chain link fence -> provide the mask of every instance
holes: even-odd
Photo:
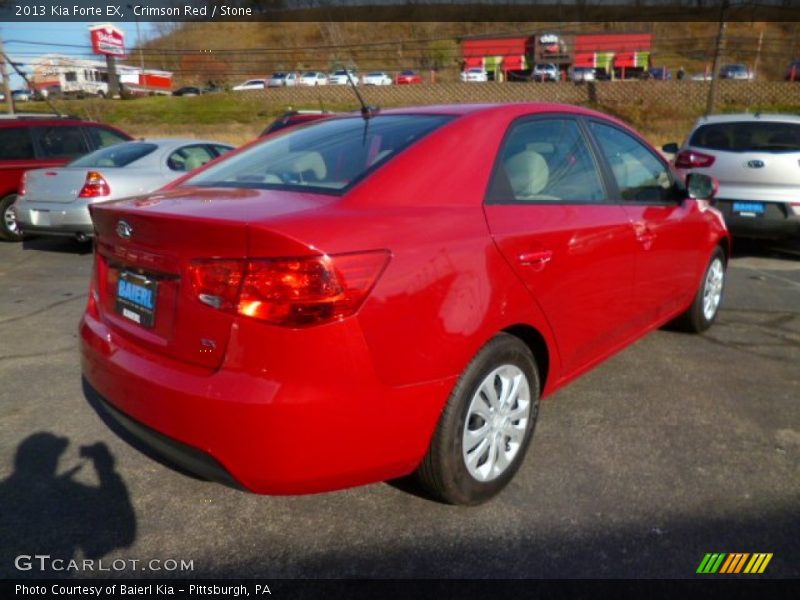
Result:
[[[489,83],[449,83],[378,86],[359,86],[359,91],[368,105],[387,107],[459,103],[552,102],[610,107],[639,106],[662,107],[696,112],[705,108],[711,81],[610,81],[581,83],[561,82]],[[286,87],[233,93],[234,97],[243,102],[265,101],[273,108],[322,108],[336,110],[357,106],[357,100],[350,86],[325,86],[312,87]],[[729,106],[745,108],[752,106],[775,106],[786,110],[795,107],[800,111],[800,82],[768,82],[723,80],[718,82],[717,111]]]

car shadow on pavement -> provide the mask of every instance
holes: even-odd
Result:
[[[32,250],[50,252],[84,255],[93,253],[93,244],[91,241],[85,242],[78,242],[75,238],[69,237],[42,236],[23,239],[23,251]]]
[[[734,238],[732,244],[732,253],[734,258],[754,257],[755,258],[771,258],[789,261],[800,261],[800,240],[764,240],[741,238]]]
[[[137,525],[127,486],[115,469],[115,459],[103,442],[80,447],[80,456],[93,466],[98,484],[90,485],[77,480],[74,476],[88,464],[81,462],[59,473],[59,463],[69,444],[69,438],[42,431],[30,435],[17,446],[14,462],[14,470],[0,485],[0,573],[4,577],[70,577],[81,573],[78,569],[69,567],[69,561],[76,559],[80,565],[86,560],[97,561],[114,550],[131,546],[136,539]]]

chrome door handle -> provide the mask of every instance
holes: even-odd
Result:
[[[535,268],[537,270],[543,269],[552,259],[552,251],[548,250],[543,250],[539,251],[521,253],[518,257],[518,261],[521,265]]]

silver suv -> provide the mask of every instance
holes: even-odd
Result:
[[[560,77],[560,72],[558,66],[552,63],[548,63],[544,64],[535,64],[533,71],[533,79],[537,81],[558,81]]]
[[[676,168],[686,174],[697,171],[712,176],[719,181],[719,189],[715,197],[715,205],[723,214],[733,236],[767,238],[800,237],[800,116],[779,114],[747,114],[710,115],[697,121],[683,146],[679,149],[677,144],[667,144],[661,149],[667,153],[677,153],[674,160]]]

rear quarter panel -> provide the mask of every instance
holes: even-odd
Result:
[[[465,117],[446,125],[393,159],[352,190],[335,207],[298,218],[269,222],[264,226],[285,236],[311,242],[315,249],[331,254],[387,248],[391,253],[390,263],[357,316],[379,377],[388,385],[401,386],[458,376],[478,350],[499,331],[523,323],[538,329],[550,349],[551,373],[559,367],[554,344],[546,321],[533,299],[499,253],[489,233],[483,210],[483,197],[500,141],[511,118],[492,112],[480,118]],[[259,224],[253,224],[251,234],[257,240]]]

